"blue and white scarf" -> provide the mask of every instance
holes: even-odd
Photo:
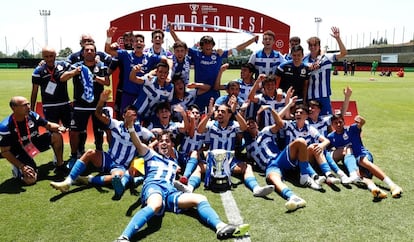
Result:
[[[81,67],[81,78],[84,89],[84,93],[82,95],[82,99],[83,99],[89,103],[91,103],[94,101],[93,84],[93,75],[91,71],[90,71],[88,67],[82,64]]]

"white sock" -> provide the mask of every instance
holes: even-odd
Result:
[[[385,183],[390,187],[391,187],[395,186],[395,184],[387,175],[383,180],[384,184]]]

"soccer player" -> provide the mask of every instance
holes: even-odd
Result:
[[[30,110],[30,104],[26,98],[21,96],[15,96],[10,99],[9,105],[13,113],[3,120],[0,124],[0,148],[2,157],[6,158],[13,166],[13,176],[18,179],[21,179],[25,184],[30,185],[35,184],[37,180],[37,166],[34,160],[35,155],[48,149],[52,146],[57,162],[57,167],[64,166],[63,155],[63,140],[60,132],[65,132],[66,128],[56,123],[50,122],[42,118],[36,113]],[[43,126],[50,131],[43,134],[39,134],[39,126]],[[57,169],[61,171],[64,169]]]
[[[266,179],[269,183],[274,185],[277,192],[280,196],[287,200],[285,206],[290,212],[306,206],[306,201],[295,194],[282,180],[287,171],[294,170],[298,167],[304,175],[309,167],[307,151],[307,145],[305,140],[301,138],[296,139],[290,143],[281,152],[276,142],[276,134],[284,122],[276,112],[276,111],[269,106],[262,106],[263,108],[270,109],[276,122],[271,125],[259,130],[256,120],[252,117],[247,119],[248,130],[243,134],[246,142],[246,149],[248,157],[253,159],[261,170],[266,172]]]
[[[321,104],[316,100],[310,100],[309,103],[309,115],[308,120],[309,124],[318,130],[320,134],[326,137],[332,131],[331,120],[332,115],[328,115],[321,117],[320,113],[321,111]],[[352,179],[347,176],[343,170],[339,168],[337,164],[332,158],[330,152],[325,148],[324,154],[329,166],[340,178],[342,184],[348,184],[352,182],[359,182],[359,177],[355,175]],[[345,113],[348,108],[349,104],[350,97],[352,94],[352,89],[348,86],[343,90],[345,98],[341,109],[341,113]],[[331,175],[329,170],[327,169],[328,174],[324,174],[327,176]]]
[[[169,67],[167,63],[160,62],[156,66],[155,72],[154,76],[147,74],[142,77],[137,75],[138,72],[141,72],[142,65],[135,65],[132,69],[130,73],[130,81],[138,84],[143,85],[143,90],[133,105],[137,107],[139,116],[144,120],[141,121],[150,121],[155,115],[155,109],[157,105],[162,102],[171,102],[173,98],[173,94],[174,88],[173,84],[167,80],[169,71]]]
[[[248,62],[254,65],[256,69],[256,73],[255,77],[258,78],[260,74],[271,75],[276,74],[276,70],[278,66],[282,63],[286,61],[282,54],[278,51],[274,50],[273,47],[275,44],[276,39],[275,38],[275,34],[272,30],[268,30],[263,33],[263,38],[262,42],[263,46],[263,49],[256,52],[251,55]]]
[[[144,74],[148,73],[155,68],[156,64],[160,62],[164,62],[168,63],[168,59],[164,56],[158,55],[152,55],[148,53],[144,53],[145,41],[145,37],[141,34],[136,34],[133,39],[133,46],[134,50],[130,51],[119,49],[115,46],[111,45],[112,43],[112,39],[118,27],[112,27],[107,30],[107,39],[105,45],[105,51],[113,57],[118,58],[119,64],[122,68],[123,74],[123,81],[122,98],[121,103],[120,110],[124,110],[127,105],[131,105],[142,92],[143,85],[138,84],[131,81],[129,77],[132,67],[136,65],[141,65],[141,71],[136,73],[140,76],[144,76]]]
[[[223,59],[229,57],[227,56],[235,55],[257,40],[258,36],[253,37],[247,41],[239,45],[232,49],[226,50],[218,49],[214,49],[215,42],[212,36],[203,36],[200,40],[200,50],[189,48],[188,50],[188,54],[194,63],[195,79],[194,83],[190,83],[187,88],[197,88],[197,96],[195,102],[200,108],[204,114],[205,107],[207,108],[211,97],[216,100],[220,95],[219,90],[215,88],[215,84]],[[180,40],[176,34],[173,27],[170,27],[170,33],[175,42]]]
[[[365,182],[375,176],[389,186],[393,198],[397,198],[401,197],[403,190],[388,177],[382,169],[375,164],[371,153],[367,150],[363,144],[361,136],[362,127],[365,123],[365,119],[361,116],[357,115],[355,118],[355,123],[347,127],[344,126],[344,119],[342,114],[335,114],[331,119],[332,124],[334,131],[329,134],[328,137],[333,147],[337,148],[333,152],[332,156],[335,161],[343,159],[350,147],[352,154],[356,159],[359,169],[359,174]],[[375,198],[386,198],[387,194],[376,186],[373,182],[367,183],[369,189]]]
[[[280,64],[277,68],[276,73],[276,88],[281,88],[283,92],[287,92],[290,87],[294,88],[293,89],[293,96],[297,96],[297,101],[306,102],[307,93],[308,85],[310,74],[310,70],[302,61],[304,55],[302,45],[295,45],[291,50],[291,60],[285,62]]]
[[[212,151],[219,149],[230,151],[234,151],[236,145],[237,135],[247,129],[246,122],[240,113],[236,111],[237,102],[234,96],[229,100],[230,106],[227,104],[223,104],[218,107],[213,121],[208,122],[211,117],[212,117],[214,108],[214,99],[211,98],[208,112],[204,118],[201,121],[198,127],[198,132],[202,133],[206,133],[206,141],[209,145],[209,150]],[[263,197],[273,192],[274,188],[273,185],[260,186],[255,178],[251,165],[237,159],[234,156],[230,164],[230,170],[232,174],[242,174],[243,176],[245,185],[252,191],[254,196],[259,197]],[[208,165],[200,161],[199,165],[190,177],[188,181],[188,185],[185,185],[180,182],[176,182],[176,187],[182,190],[182,191],[191,192],[201,184],[201,173],[205,172]],[[231,119],[233,114],[237,121]]]
[[[90,176],[86,178],[81,178],[79,181],[83,183],[89,183],[101,186],[113,182],[115,193],[115,198],[118,199],[122,194],[125,185],[131,179],[126,171],[134,157],[136,152],[136,148],[130,141],[130,135],[125,122],[128,122],[130,128],[134,124],[133,130],[146,140],[153,139],[153,134],[140,126],[137,121],[137,109],[133,106],[128,106],[124,111],[123,116],[125,121],[120,121],[109,117],[102,113],[103,105],[108,101],[111,90],[106,90],[101,93],[99,101],[96,107],[95,116],[111,130],[112,137],[108,152],[104,152],[100,150],[94,150],[90,149],[77,160],[70,172],[69,176],[63,182],[51,182],[50,185],[54,188],[62,192],[67,192],[71,186],[87,168],[88,164],[91,164],[95,167],[99,168],[101,172],[109,174],[101,176]],[[125,184],[120,183],[123,178]]]
[[[332,114],[331,99],[330,101],[331,91],[331,74],[332,64],[340,58],[346,56],[347,50],[342,41],[340,37],[340,33],[339,28],[335,27],[331,27],[332,32],[331,36],[336,39],[340,50],[340,52],[331,54],[327,53],[323,54],[321,51],[320,40],[318,37],[312,37],[307,40],[308,45],[310,53],[306,56],[304,58],[303,62],[310,67],[312,71],[309,81],[307,99],[310,100],[316,99],[320,102],[322,106],[321,115]]]
[[[218,239],[224,239],[243,236],[248,232],[250,226],[246,224],[237,225],[227,224],[221,221],[215,210],[211,207],[206,197],[202,195],[194,193],[183,193],[174,188],[173,182],[175,178],[177,163],[174,157],[174,152],[171,137],[171,133],[167,131],[163,132],[158,138],[158,153],[144,145],[136,134],[131,122],[127,128],[130,132],[132,141],[136,148],[139,155],[143,156],[145,161],[145,181],[142,189],[141,196],[143,208],[136,213],[120,236],[116,241],[121,242],[126,241],[130,241],[131,237],[136,233],[154,216],[161,216],[167,211],[178,213],[184,210],[196,207],[201,220],[205,222],[210,227],[215,229]]]

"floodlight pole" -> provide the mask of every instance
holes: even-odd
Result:
[[[318,17],[316,17],[314,18],[316,25],[316,36],[319,37],[319,26],[322,21],[322,18]]]
[[[44,17],[44,32],[45,42],[45,46],[49,45],[48,44],[48,38],[47,21],[47,17],[50,16],[51,12],[50,10],[39,10],[40,15]]]

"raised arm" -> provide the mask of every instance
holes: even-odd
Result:
[[[233,49],[230,49],[228,52],[229,55],[233,54],[235,55],[238,53],[233,53],[234,49],[238,52],[245,49],[248,46],[253,43],[258,41],[259,37],[260,36],[256,35],[254,36],[250,39],[245,42],[240,44]]]
[[[149,149],[148,146],[143,143],[142,143],[135,130],[133,125],[134,123],[131,119],[127,124],[129,135],[130,133],[131,140],[134,145],[136,148],[139,155],[143,156],[147,153]]]
[[[257,103],[258,101],[259,100],[255,97],[257,92],[259,89],[263,80],[267,77],[266,76],[265,74],[260,74],[258,78],[255,82],[248,96],[248,99],[252,102]]]
[[[347,54],[347,50],[342,41],[340,37],[340,33],[339,28],[335,27],[332,27],[331,29],[332,31],[331,36],[336,39],[337,42],[339,47],[340,53],[336,54],[336,58],[338,59],[346,56]]]
[[[104,125],[108,126],[110,122],[110,118],[105,115],[104,115],[102,111],[105,103],[106,102],[109,100],[109,95],[110,97],[111,90],[105,90],[100,94],[100,98],[97,104],[95,112],[95,115],[99,121],[100,120]]]
[[[210,100],[207,113],[206,114],[202,119],[199,124],[197,128],[197,131],[201,134],[206,132],[206,128],[208,120],[211,118],[214,112],[214,98],[210,98]]]
[[[114,57],[116,57],[118,55],[117,50],[111,47],[112,42],[112,38],[114,35],[117,29],[117,27],[110,27],[107,31],[107,39],[105,43],[105,49],[104,47],[105,52],[109,54]]]
[[[145,82],[144,77],[139,76],[135,75],[139,72],[142,72],[141,67],[143,66],[139,64],[134,66],[133,67],[130,72],[129,77],[130,81],[131,81],[138,84],[143,84]]]
[[[241,131],[243,131],[247,130],[248,127],[246,122],[241,113],[237,111],[238,102],[237,101],[237,97],[233,95],[233,96],[230,97],[229,104],[231,108],[231,110],[235,116],[236,119],[240,126]]]
[[[171,23],[168,23],[168,25],[169,31],[171,35],[175,42],[180,41],[181,41],[178,37],[175,32],[174,27]]]
[[[224,72],[225,71],[228,69],[229,65],[230,64],[226,63],[222,65],[221,66],[215,82],[214,89],[214,90],[218,91],[220,90],[224,90],[225,88],[225,86],[223,85],[221,85],[221,81],[222,75]]]
[[[341,114],[344,115],[345,115],[345,114],[348,109],[351,95],[352,95],[352,89],[348,86],[343,90],[344,96],[344,100],[343,104],[341,108]]]

